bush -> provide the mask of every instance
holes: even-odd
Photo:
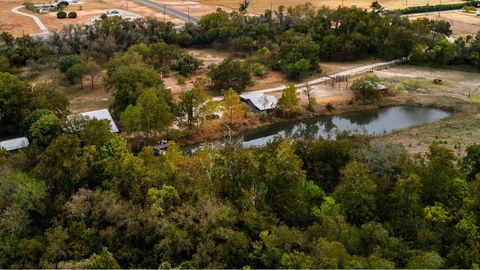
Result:
[[[264,77],[267,73],[266,69],[264,65],[259,63],[254,63],[250,65],[250,67],[252,71],[255,76]]]
[[[378,99],[380,95],[380,90],[379,92],[378,87],[380,80],[377,76],[373,75],[367,75],[354,81],[352,85],[352,89],[355,95],[355,98],[360,101],[365,103],[374,101]]]
[[[185,77],[181,75],[177,75],[177,84],[181,85],[185,85],[186,83],[186,79]]]
[[[34,4],[35,3],[30,2],[27,2],[23,3],[23,5],[26,9],[30,11],[35,12],[36,8]]]
[[[73,18],[71,19],[76,18],[77,18],[77,13],[75,12],[69,12],[68,14],[68,18]]]
[[[475,8],[477,7],[471,6],[466,6],[463,8],[465,12],[471,13],[475,13],[477,9]]]
[[[57,18],[59,19],[63,19],[67,17],[67,13],[62,11],[58,12],[57,13]]]

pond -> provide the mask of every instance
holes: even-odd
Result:
[[[355,112],[332,116],[326,116],[296,121],[274,124],[241,133],[237,138],[241,142],[244,147],[258,146],[262,146],[272,140],[277,136],[291,139],[311,137],[312,138],[322,138],[334,140],[339,133],[343,133],[371,135],[379,135],[401,129],[408,128],[419,125],[432,123],[450,116],[451,112],[435,108],[412,106],[394,106],[373,110]],[[203,144],[197,144],[184,149],[188,152],[193,152]],[[222,141],[209,142],[212,143],[221,143]]]

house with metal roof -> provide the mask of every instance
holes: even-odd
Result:
[[[109,109],[103,109],[99,110],[82,113],[79,115],[85,116],[89,118],[100,120],[105,120],[109,121],[110,125],[110,131],[113,133],[118,133],[119,131],[111,115],[108,110]]]
[[[2,149],[8,151],[15,151],[24,148],[28,147],[29,143],[28,139],[25,137],[21,137],[17,138],[3,141],[0,141],[0,149]]]
[[[249,94],[248,93],[240,95],[240,99],[248,104],[254,109],[260,111],[267,111],[276,108],[278,100],[275,96],[269,95],[262,93],[255,93]]]

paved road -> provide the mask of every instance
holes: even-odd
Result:
[[[394,64],[398,63],[402,60],[393,60],[395,61],[384,62],[367,65],[358,67],[327,76],[308,81],[304,83],[296,84],[297,92],[302,92],[305,88],[307,84],[310,86],[317,85],[325,82],[329,80],[333,77],[344,76],[352,76],[364,73],[375,69],[376,68],[388,66]],[[244,92],[244,94],[263,94],[282,91],[285,89],[286,85],[281,85],[281,86],[259,90],[254,91]],[[213,100],[219,101],[223,100],[223,96],[218,96],[213,98]]]
[[[47,28],[38,17],[33,15],[29,14],[19,11],[20,8],[23,8],[23,6],[18,6],[11,9],[11,10],[13,13],[32,18],[37,25],[43,33],[48,32],[48,30]]]
[[[198,24],[200,20],[185,13],[172,8],[162,4],[149,0],[135,0],[139,3],[157,10],[164,12],[169,15],[175,17],[188,23]]]

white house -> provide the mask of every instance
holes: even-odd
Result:
[[[240,95],[240,99],[248,104],[254,109],[260,111],[267,111],[276,108],[277,104],[278,101],[276,97],[271,95],[267,95],[263,93],[255,93],[249,94],[248,93]]]
[[[15,151],[23,148],[28,147],[29,143],[28,139],[25,137],[21,137],[17,138],[3,141],[0,141],[0,149],[3,149],[7,151]]]

